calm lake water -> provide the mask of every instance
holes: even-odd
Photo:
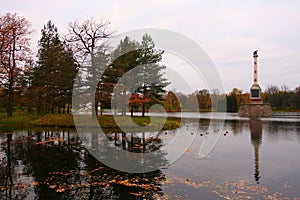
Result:
[[[250,120],[246,118],[240,118],[235,114],[227,114],[222,130],[212,131],[215,122],[223,118],[225,113],[201,113],[200,117],[192,113],[183,113],[182,128],[171,131],[162,131],[158,133],[131,134],[113,133],[106,135],[115,144],[115,148],[121,148],[128,151],[145,152],[162,148],[170,142],[175,134],[179,134],[188,141],[193,136],[193,144],[187,147],[183,155],[173,163],[153,172],[138,174],[117,171],[104,165],[96,159],[87,151],[86,146],[93,146],[93,139],[91,135],[90,144],[80,138],[75,129],[35,129],[6,132],[0,129],[0,199],[295,199],[300,200],[300,155],[300,118],[295,117],[279,117]],[[204,141],[210,138],[218,138],[218,142],[207,157],[199,159],[199,150]],[[169,114],[178,118],[178,113]]]

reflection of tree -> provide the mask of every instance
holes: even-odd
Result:
[[[13,154],[15,158],[21,158],[22,162],[26,164],[26,170],[22,173],[32,177],[35,182],[27,183],[21,178],[16,180],[12,183],[13,176],[16,172],[16,168],[12,167],[12,160],[8,159],[6,163],[11,163],[4,166],[0,161],[0,175],[6,179],[0,180],[0,186],[4,185],[4,180],[7,180],[7,185],[11,184],[11,187],[5,187],[3,194],[12,194],[10,198],[3,197],[6,199],[24,199],[29,191],[34,191],[37,199],[134,199],[139,198],[151,199],[155,199],[154,196],[162,196],[160,181],[165,179],[164,174],[160,171],[142,174],[136,174],[121,172],[110,168],[99,162],[84,149],[80,145],[77,134],[64,131],[40,131],[34,134],[31,130],[25,138],[24,133],[21,137],[16,134],[13,143],[10,135],[7,140],[7,155],[12,155],[11,148],[14,149]],[[144,143],[148,142],[147,138],[143,138],[140,142]],[[122,133],[123,139],[127,136]],[[144,151],[150,150],[145,147]],[[92,140],[96,138],[91,137]]]
[[[150,171],[158,169],[167,165],[168,161],[166,157],[166,152],[160,149],[162,146],[162,141],[159,136],[160,133],[149,132],[145,133],[136,133],[134,129],[129,129],[133,132],[128,133],[106,133],[108,140],[103,138],[103,134],[97,132],[91,133],[96,135],[97,140],[93,139],[91,146],[93,148],[88,148],[91,154],[100,160],[107,165],[115,169],[126,168],[125,172],[126,171],[139,173],[138,172]]]
[[[154,194],[162,195],[160,187],[161,186],[160,181],[165,179],[161,171],[157,171],[149,173],[143,174],[135,174],[122,172],[109,168],[98,162],[93,156],[88,156],[84,159],[87,166],[85,170],[86,173],[80,175],[81,184],[74,188],[69,188],[66,193],[64,199],[136,199],[137,196],[146,199],[153,199]],[[68,184],[74,185],[74,182],[69,182]],[[68,177],[67,180],[71,180]]]
[[[141,136],[141,137],[134,133],[128,133],[122,132],[124,133],[119,133],[107,134],[108,137],[110,141],[114,141],[115,146],[117,146],[123,149],[124,150],[137,153],[145,153],[152,152],[158,150],[162,147],[162,139],[158,136],[161,134],[160,132],[155,135],[152,135],[148,137],[146,137],[144,131]]]
[[[262,124],[261,120],[257,119],[251,119],[249,122],[250,129],[251,133],[251,142],[254,147],[254,152],[255,160],[254,158],[255,168],[254,177],[257,184],[259,184],[259,181],[261,177],[260,175],[259,164],[259,148],[262,143]]]
[[[288,122],[288,123],[284,121],[268,121],[270,122],[266,122],[268,130],[266,133],[268,134],[268,138],[272,140],[274,142],[276,142],[280,140],[284,140],[291,141],[295,139],[295,137],[298,137],[300,140],[300,122]],[[292,135],[295,134],[297,135]]]
[[[240,121],[236,120],[232,120],[231,124],[232,126],[233,133],[235,136],[238,132],[239,127],[240,125]]]
[[[16,158],[12,155],[14,155],[13,148],[11,147],[12,139],[12,134],[6,134],[7,139],[6,142],[5,161],[1,162],[0,163],[0,178],[1,176],[0,183],[0,199],[25,199],[27,195],[27,193],[23,191],[22,187],[18,186],[16,182],[17,182],[17,175],[16,177],[17,172],[13,170],[18,166],[14,165]]]
[[[7,148],[6,152],[7,156],[7,160],[6,173],[7,175],[5,179],[5,186],[8,190],[5,195],[7,199],[8,198],[11,199],[12,195],[13,178],[12,177],[12,169],[11,152],[11,148],[10,143],[11,145],[12,136],[11,134],[7,134]]]

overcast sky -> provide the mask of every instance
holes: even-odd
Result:
[[[279,1],[275,0],[231,0],[223,1],[219,0],[201,1],[170,1],[155,0],[149,1],[115,1],[93,0],[53,0],[49,1],[33,0],[0,0],[0,13],[15,12],[27,18],[32,24],[34,31],[32,42],[33,47],[37,47],[37,41],[40,37],[40,31],[49,19],[58,27],[60,34],[65,34],[69,22],[76,20],[84,20],[90,17],[108,20],[111,22],[111,29],[120,33],[141,28],[157,28],[173,30],[186,36],[193,40],[202,47],[213,61],[222,79],[226,92],[235,87],[247,92],[252,83],[253,60],[252,55],[254,50],[259,49],[259,82],[263,90],[269,85],[274,84],[279,86],[286,84],[291,90],[300,85],[300,1],[296,0]],[[191,73],[188,78],[195,88],[202,87],[203,82]],[[177,58],[178,62],[172,62],[172,66],[178,64],[178,69],[183,68],[184,71],[189,71],[186,63]],[[178,91],[182,90],[178,85],[174,85]]]

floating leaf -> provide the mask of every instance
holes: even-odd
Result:
[[[49,188],[52,189],[56,188],[56,185],[50,185]]]
[[[58,187],[60,188],[56,189],[56,192],[61,193],[59,192],[64,192],[66,189],[62,187]]]

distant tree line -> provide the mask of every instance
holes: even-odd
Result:
[[[203,90],[198,90],[190,94],[184,94],[179,92],[175,92],[169,91],[165,98],[164,102],[166,111],[171,112],[177,111],[206,112],[214,111],[223,112],[238,112],[238,106],[237,99],[239,98],[236,94],[232,92],[228,94],[220,94],[219,90],[215,89],[211,92],[207,89],[201,89]]]
[[[264,95],[264,100],[270,102],[273,110],[300,110],[300,86],[296,87],[294,90],[289,89],[286,85],[279,87],[275,85],[271,85],[265,90]]]
[[[232,91],[226,94],[220,94],[217,89],[210,91],[206,89],[199,90],[194,92],[190,94],[185,94],[177,92],[169,92],[165,97],[165,109],[170,112],[179,111],[206,111],[233,112],[237,112],[241,104],[250,102],[250,96],[249,92],[243,93],[243,91],[233,87]],[[296,87],[294,90],[290,90],[286,85],[280,87],[273,85],[269,85],[262,95],[263,100],[270,103],[273,110],[285,110],[287,111],[300,110],[300,86]],[[215,107],[212,105],[216,105]]]

